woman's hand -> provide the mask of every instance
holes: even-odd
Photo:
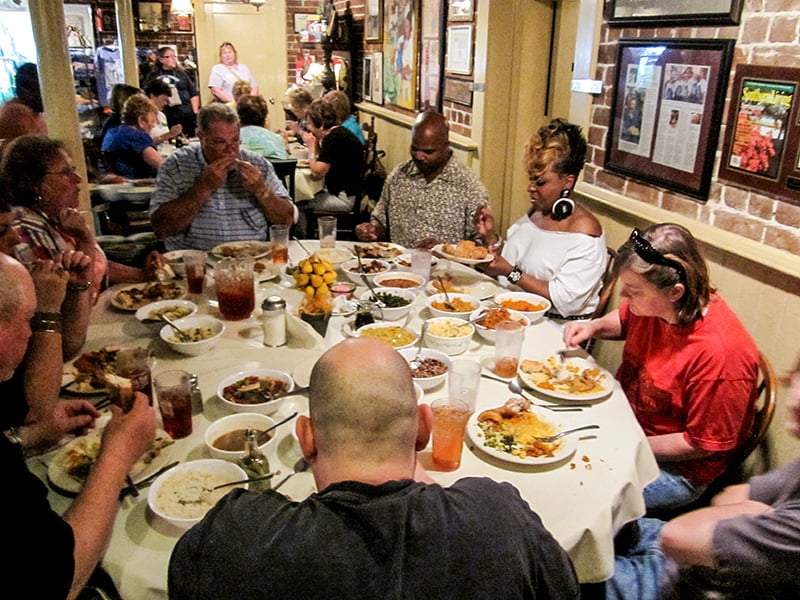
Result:
[[[304,143],[310,154],[317,154],[317,140],[316,136],[312,133],[304,131],[300,133]]]
[[[74,237],[81,242],[94,244],[94,235],[89,227],[85,218],[81,215],[77,209],[71,208],[65,208],[59,213],[58,220],[58,224],[61,230]]]
[[[496,242],[497,236],[494,232],[494,217],[489,206],[481,206],[478,210],[474,220],[474,224],[477,232],[486,242],[487,236],[491,237],[493,233]]]
[[[501,276],[507,276],[514,267],[508,261],[497,253],[495,253],[492,261],[481,268],[482,272],[493,277]]]
[[[143,269],[143,273],[145,281],[150,281],[157,280],[157,271],[162,268],[163,268],[166,263],[165,259],[161,254],[154,250],[152,250],[145,259]]]
[[[92,258],[83,252],[67,250],[62,252],[59,256],[58,261],[61,265],[69,274],[69,283],[78,286],[82,286],[91,282],[91,276],[93,265]]]
[[[564,329],[563,336],[563,340],[566,346],[571,347],[576,347],[593,337],[595,332],[595,320],[589,321],[574,321],[567,324]]]

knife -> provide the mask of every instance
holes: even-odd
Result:
[[[138,482],[134,483],[133,486],[129,485],[121,490],[119,498],[121,500],[129,495],[133,495],[132,489],[137,491],[149,485],[160,475],[178,465],[180,461],[176,461],[166,465],[154,473]]]

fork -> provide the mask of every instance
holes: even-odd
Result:
[[[594,429],[599,429],[599,425],[593,424],[563,430],[551,436],[546,436],[542,437],[538,436],[533,436],[539,441],[547,443],[556,441],[569,434],[580,431]]]

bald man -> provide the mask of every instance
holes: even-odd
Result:
[[[81,491],[61,517],[48,506],[46,486],[27,469],[22,450],[23,442],[14,428],[4,430],[0,438],[0,460],[4,489],[14,492],[4,494],[0,526],[7,542],[4,563],[4,592],[8,597],[49,598],[75,598],[84,587],[98,564],[108,543],[119,504],[118,498],[129,470],[151,443],[155,432],[155,415],[144,394],[137,394],[133,409],[125,416],[114,406],[112,418],[106,426],[100,453]],[[26,353],[36,308],[36,297],[33,281],[24,266],[8,256],[0,255],[0,353],[0,381],[8,380]],[[36,558],[47,555],[44,563]]]
[[[472,170],[461,164],[453,155],[449,140],[449,125],[444,116],[437,112],[428,110],[418,114],[411,131],[410,159],[394,168],[386,180],[380,199],[371,214],[370,222],[357,225],[356,236],[362,241],[387,240],[408,247],[430,248],[439,243],[456,243],[464,238],[482,242],[476,224],[483,218],[489,205],[488,192]],[[494,239],[485,241],[492,244],[497,238],[493,233]]]
[[[434,483],[417,463],[415,452],[427,446],[432,418],[429,406],[417,404],[407,362],[385,342],[360,338],[345,341],[326,352],[311,371],[310,417],[299,417],[296,428],[303,455],[310,464],[318,491],[301,502],[293,502],[272,490],[260,494],[237,489],[227,495],[202,521],[183,536],[174,549],[169,568],[169,596],[174,600],[292,598],[392,599],[579,598],[579,589],[570,560],[511,485],[482,478],[463,478],[447,488]]]

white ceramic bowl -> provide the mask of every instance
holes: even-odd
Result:
[[[509,311],[526,316],[532,324],[542,318],[547,311],[550,310],[551,304],[549,300],[541,296],[535,294],[524,292],[503,292],[498,294],[494,298],[495,302],[502,305],[503,300],[519,300],[524,301],[533,305],[538,305],[542,307],[538,310],[532,311],[524,311],[514,310],[507,307]]]
[[[440,351],[450,356],[458,355],[464,352],[468,349],[476,328],[471,324],[466,324],[460,319],[452,317],[434,317],[426,321],[428,325],[425,331],[423,341],[424,345],[432,349]],[[463,328],[467,333],[454,337],[444,336],[431,333],[431,326],[440,324]]]
[[[420,353],[420,359],[431,358],[439,360],[446,365],[447,369],[443,374],[430,377],[414,377],[414,382],[420,386],[424,390],[430,390],[435,388],[444,382],[447,377],[452,361],[448,355],[440,351],[428,348],[423,348]],[[409,362],[416,356],[417,347],[400,350],[400,354]]]
[[[395,321],[404,318],[409,312],[417,295],[412,291],[400,288],[379,288],[376,293],[381,294],[385,293],[393,296],[402,298],[408,301],[406,305],[398,307],[388,307],[384,306],[380,308],[380,313],[385,321]],[[359,296],[361,300],[374,301],[370,299],[374,296],[371,290],[367,290]]]
[[[459,311],[455,312],[433,307],[435,303],[444,303],[446,299],[445,294],[435,294],[428,297],[426,301],[426,305],[431,313],[433,317],[452,317],[459,318],[463,320],[468,320],[471,313],[480,307],[481,303],[480,299],[466,294],[456,293],[448,293],[451,304],[457,299],[469,304],[471,308],[465,311]]]
[[[373,337],[368,334],[364,335],[364,331],[371,331],[389,328],[397,329],[399,326],[383,322],[378,322],[376,323],[368,324],[361,327],[355,332],[355,337]],[[390,340],[384,340],[388,343],[391,343],[393,347],[398,350],[411,347],[416,343],[418,336],[412,331],[405,328],[412,336],[411,342],[401,344],[398,342],[390,342]]]
[[[225,388],[246,377],[251,376],[256,376],[260,378],[268,377],[281,380],[288,386],[288,391],[291,392],[295,386],[294,381],[288,373],[264,367],[256,367],[240,371],[224,378],[219,384],[217,390],[217,395],[227,407],[238,413],[253,412],[269,415],[275,413],[282,405],[288,396],[283,396],[274,400],[259,403],[247,404],[237,403],[225,398],[224,393]]]
[[[365,285],[362,278],[362,274],[359,270],[359,265],[358,260],[354,259],[345,262],[341,264],[341,269],[351,281],[357,285]],[[389,262],[378,259],[362,259],[362,263],[366,266],[376,263],[381,269],[372,273],[363,274],[372,282],[377,275],[390,271],[391,266]]]
[[[489,328],[482,325],[481,322],[475,322],[474,324],[477,334],[487,341],[493,343],[495,342],[496,332],[494,328]],[[522,323],[523,327],[530,325],[530,320],[523,314],[509,311],[511,319]],[[470,315],[470,320],[478,317],[482,311],[492,310],[484,305]]]
[[[183,259],[184,250],[175,250],[173,251],[166,252],[162,255],[177,276],[178,275],[184,277],[186,272],[185,269],[185,265]]]
[[[160,331],[160,338],[175,351],[186,355],[193,356],[201,355],[211,350],[219,341],[225,329],[224,323],[220,320],[208,315],[196,315],[174,321],[175,325],[181,329],[188,330],[207,327],[211,329],[214,333],[213,337],[198,341],[192,342],[183,342],[175,341],[172,337],[178,335],[176,331],[168,324],[164,325]]]
[[[424,277],[414,273],[402,271],[394,271],[377,275],[373,280],[374,285],[378,287],[394,287],[406,289],[417,292],[425,286],[425,281]],[[397,281],[404,282],[409,282],[405,285],[397,285]]]
[[[142,322],[157,322],[164,323],[157,315],[155,319],[150,317],[153,313],[180,308],[184,312],[189,311],[182,316],[178,316],[174,318],[171,314],[167,313],[167,315],[172,321],[193,316],[197,312],[198,306],[192,301],[176,299],[178,300],[167,300],[154,302],[141,307],[136,311],[135,315],[138,320]]]
[[[415,382],[414,381],[415,396],[416,394],[417,404],[421,403],[424,397],[424,393],[425,393],[423,388]]]
[[[187,529],[199,522],[207,511],[220,498],[232,490],[234,486],[227,487],[208,493],[204,493],[195,488],[191,490],[188,480],[185,486],[179,486],[176,490],[172,501],[179,504],[181,500],[188,501],[187,505],[194,505],[194,500],[202,493],[208,504],[201,515],[192,517],[182,516],[171,510],[166,498],[159,498],[169,490],[164,485],[171,486],[177,482],[175,478],[184,479],[193,475],[205,476],[211,478],[211,487],[224,483],[248,479],[247,473],[237,465],[228,461],[217,459],[201,459],[183,463],[162,474],[154,481],[149,490],[147,499],[149,508],[154,514],[176,527],[183,529]],[[249,484],[240,484],[240,487],[247,489]]]
[[[210,424],[204,435],[206,445],[211,455],[215,458],[235,462],[243,455],[243,450],[233,451],[220,449],[214,446],[214,442],[223,435],[234,432],[251,428],[262,432],[276,423],[271,417],[259,413],[247,412],[228,415],[217,420]],[[261,451],[266,452],[267,448],[275,439],[275,430],[272,430],[265,441],[259,445]],[[244,432],[242,431],[242,440],[244,440]]]
[[[321,248],[315,253],[320,257],[327,261],[337,269],[341,267],[342,264],[353,259],[353,255],[351,251],[345,248],[340,248],[336,247],[334,248]]]

